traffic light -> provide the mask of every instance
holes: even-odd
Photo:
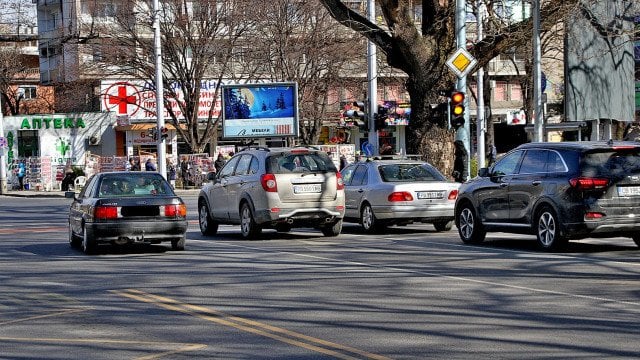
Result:
[[[346,105],[343,115],[345,122],[351,122],[356,125],[360,127],[366,127],[366,117],[365,106],[364,102],[359,101],[355,101]]]
[[[465,93],[458,91],[452,91],[449,97],[450,101],[450,109],[451,123],[454,127],[458,123],[464,123],[464,114],[465,108],[464,104],[465,98]]]
[[[168,128],[164,127],[161,127],[161,131],[160,129],[161,135],[161,141],[163,141],[167,139],[168,137]]]
[[[387,124],[385,120],[388,118],[388,110],[386,107],[382,106],[378,106],[378,111],[376,115],[375,113],[375,128],[376,130],[380,130],[386,128]]]

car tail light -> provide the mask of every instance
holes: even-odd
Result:
[[[337,190],[343,190],[345,187],[344,182],[342,176],[340,172],[336,172],[337,188]]]
[[[185,204],[179,204],[177,205],[168,205],[164,206],[164,216],[169,217],[178,217],[182,218],[186,217],[186,212],[187,212]]]
[[[606,216],[605,215],[605,214],[597,212],[587,212],[584,217],[585,220],[591,220],[600,219]]]
[[[114,206],[96,206],[94,210],[94,217],[97,219],[105,220],[106,219],[114,219],[118,218],[118,207]]]
[[[448,196],[448,200],[456,200],[458,195],[458,190],[456,189],[450,192]]]
[[[570,185],[575,188],[581,190],[588,190],[601,189],[607,187],[609,183],[609,180],[605,178],[597,178],[581,177],[573,178],[569,180]]]
[[[266,192],[277,192],[277,184],[276,179],[274,174],[263,174],[261,177],[261,184],[263,188]]]
[[[388,197],[388,201],[392,202],[405,201],[413,201],[413,196],[408,192],[392,192]]]

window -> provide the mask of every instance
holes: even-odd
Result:
[[[505,175],[514,174],[520,161],[521,156],[524,151],[517,151],[506,155],[494,165],[492,172],[492,176],[501,176]]]
[[[18,92],[23,94],[22,98],[26,100],[36,99],[37,97],[37,88],[34,86],[24,86],[19,88]]]
[[[541,173],[545,172],[545,168],[547,159],[547,155],[548,151],[542,150],[531,150],[527,151],[522,163],[519,173],[522,174],[530,174]]]
[[[547,163],[548,161],[547,170],[549,172],[566,172],[567,170],[566,166],[559,154],[554,151],[550,151],[548,155],[548,158]]]
[[[366,185],[368,182],[367,171],[367,167],[362,165],[359,165],[354,173],[353,178],[351,182],[351,185]]]

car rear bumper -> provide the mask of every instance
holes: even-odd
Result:
[[[404,219],[408,220],[411,219],[419,221],[439,220],[444,218],[453,219],[454,217],[454,203],[450,205],[432,205],[427,207],[421,206],[381,206],[372,208],[377,219],[383,220],[400,219]]]
[[[120,221],[116,223],[90,223],[86,224],[93,235],[96,242],[110,242],[122,240],[125,238],[130,242],[147,242],[170,241],[182,236],[186,233],[187,227],[187,220],[164,220],[162,221]]]
[[[630,236],[638,234],[640,231],[640,217],[628,217],[610,217],[603,220],[593,221],[587,221],[576,223],[565,224],[565,227],[568,237],[600,236],[605,236],[609,237],[618,236]]]
[[[263,211],[256,214],[256,222],[260,223],[273,222],[282,222],[302,220],[315,221],[315,220],[322,221],[329,219],[343,218],[344,214],[344,210],[340,211],[336,210],[332,210],[325,208],[307,208],[285,209],[281,208],[276,211]]]

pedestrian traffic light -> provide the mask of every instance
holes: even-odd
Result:
[[[168,128],[164,127],[161,127],[161,131],[160,129],[161,135],[161,140],[163,141],[167,139],[168,137]]]
[[[379,130],[383,129],[387,127],[386,119],[388,118],[388,110],[386,107],[382,106],[378,106],[378,111],[375,115],[375,130]]]

